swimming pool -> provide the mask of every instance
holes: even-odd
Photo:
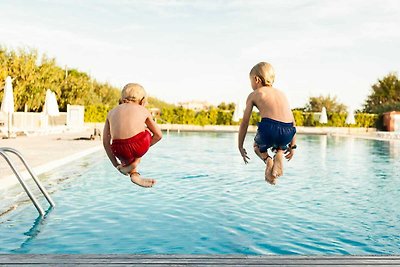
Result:
[[[99,153],[42,177],[46,181],[65,180],[57,184],[51,181],[52,196],[57,205],[44,220],[37,219],[38,213],[30,203],[22,204],[14,211],[0,218],[0,253],[102,253],[219,254],[400,254],[400,142],[367,140],[353,138],[298,135],[298,150],[293,160],[285,165],[285,173],[276,186],[270,186],[264,182],[263,164],[252,152],[250,164],[244,165],[236,147],[237,135],[232,133],[170,133],[148,153],[142,162],[141,172],[143,176],[156,178],[159,183],[152,189],[139,188],[112,168],[104,153]],[[251,151],[253,134],[249,134],[246,141],[246,150]]]

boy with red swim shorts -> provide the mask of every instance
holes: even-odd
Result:
[[[158,142],[162,137],[162,133],[152,117],[150,112],[145,108],[147,101],[147,96],[145,90],[141,85],[133,83],[129,83],[122,89],[120,104],[108,113],[104,128],[103,137],[103,145],[112,164],[122,173],[130,176],[132,182],[143,187],[152,187],[156,182],[156,180],[142,178],[137,171],[137,167],[143,155],[148,151],[149,147]]]

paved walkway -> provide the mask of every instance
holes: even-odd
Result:
[[[38,175],[94,152],[102,150],[102,142],[98,138],[95,140],[75,140],[73,139],[83,137],[88,138],[93,133],[93,129],[77,132],[65,132],[56,134],[32,136],[23,136],[12,139],[0,139],[0,147],[10,147],[19,151],[25,158],[28,163],[33,169],[35,174]],[[0,189],[8,187],[18,183],[11,169],[3,157],[0,157]],[[20,162],[17,157],[9,153],[6,154],[16,162]],[[18,167],[18,171],[23,170],[22,164],[16,164]]]

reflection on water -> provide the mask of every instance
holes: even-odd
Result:
[[[328,137],[325,135],[321,135],[323,136],[320,136],[320,150],[321,164],[322,162],[321,167],[324,169],[326,169],[326,161],[327,151]]]
[[[12,250],[13,253],[28,253],[29,251],[29,247],[30,245],[40,233],[45,226],[47,221],[49,220],[50,213],[53,209],[53,207],[49,207],[45,212],[44,216],[39,215],[35,220],[31,228],[26,232],[23,234],[28,237],[27,238],[24,242],[22,242],[19,248],[15,249]]]
[[[400,214],[399,210],[400,188],[399,141],[389,142],[330,136],[298,136],[298,148],[292,160],[284,164],[284,175],[274,187],[264,182],[264,164],[252,151],[253,137],[250,133],[244,144],[251,159],[250,163],[245,165],[237,149],[237,134],[223,133],[170,133],[143,158],[139,170],[144,176],[156,178],[158,182],[155,188],[146,190],[133,185],[128,178],[121,175],[112,167],[105,155],[98,155],[85,169],[65,168],[49,175],[54,178],[72,177],[58,185],[59,189],[52,194],[57,206],[45,220],[39,220],[35,209],[31,204],[21,205],[0,224],[0,253],[116,253],[243,254],[399,254]]]
[[[400,155],[400,141],[398,140],[390,140],[389,143],[389,149],[390,157],[394,159],[399,159]]]

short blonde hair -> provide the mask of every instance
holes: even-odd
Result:
[[[122,90],[121,95],[121,99],[124,103],[132,101],[133,102],[137,102],[139,103],[145,100],[147,97],[146,91],[144,89],[140,84],[134,83],[127,83]]]
[[[253,67],[250,72],[250,75],[256,76],[260,78],[263,86],[272,86],[274,82],[275,77],[275,73],[274,69],[271,64],[270,64],[266,62],[260,62]]]

